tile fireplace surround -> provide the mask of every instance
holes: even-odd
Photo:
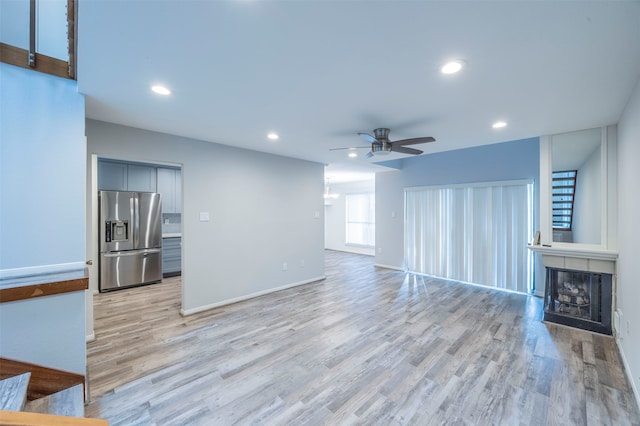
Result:
[[[615,285],[615,272],[617,255],[616,251],[593,248],[578,248],[562,246],[548,246],[536,245],[528,248],[541,256],[546,270],[544,320],[569,326],[605,334],[612,335],[612,316],[615,309],[614,303]]]

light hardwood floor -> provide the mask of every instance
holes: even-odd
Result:
[[[640,425],[640,417],[613,338],[542,323],[541,299],[441,280],[419,277],[374,267],[372,257],[326,251],[326,280],[182,318],[180,314],[180,278],[167,279],[161,284],[94,296],[96,340],[88,344],[88,365],[92,401],[85,411],[88,417],[108,418],[112,425],[346,424],[585,425]]]

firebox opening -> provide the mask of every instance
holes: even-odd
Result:
[[[611,324],[612,292],[612,275],[608,274],[552,268],[547,267],[547,282],[545,295],[544,320],[608,335],[612,334]]]

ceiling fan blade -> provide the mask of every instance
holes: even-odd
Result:
[[[364,140],[369,143],[374,143],[377,141],[374,137],[369,134],[365,133],[358,133],[359,136]]]
[[[359,149],[362,148],[372,148],[369,146],[360,146],[356,147],[347,147],[337,148],[329,149],[330,151],[341,150]]]
[[[423,151],[411,148],[404,147],[400,146],[395,146],[395,144],[392,144],[391,149],[391,151],[401,153],[407,154],[418,155],[423,153]]]
[[[374,156],[373,152],[369,151],[371,152],[369,152],[364,156],[368,159]]]
[[[419,138],[414,138],[406,139],[395,141],[394,140],[393,145],[400,146],[404,146],[418,144],[433,142],[436,140],[432,137],[417,137]]]

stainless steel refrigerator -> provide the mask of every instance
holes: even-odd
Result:
[[[102,292],[140,285],[160,282],[162,278],[162,241],[161,198],[159,193],[107,191],[99,191],[99,239],[100,243],[99,280],[99,290]]]

